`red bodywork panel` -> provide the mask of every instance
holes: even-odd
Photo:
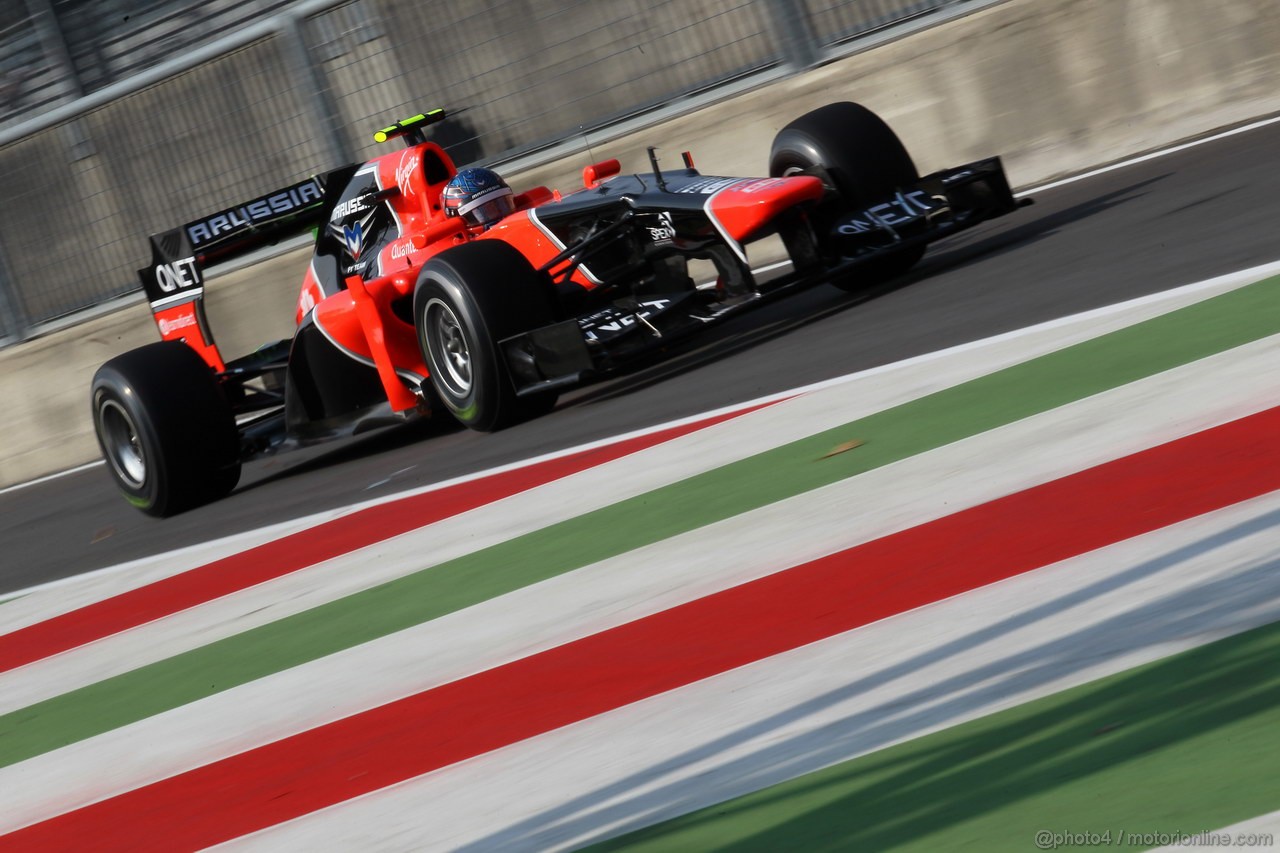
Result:
[[[730,185],[711,196],[706,205],[707,213],[721,228],[727,237],[738,243],[750,238],[783,212],[805,202],[817,202],[823,197],[824,188],[820,179],[810,176],[748,179]]]
[[[499,239],[515,247],[536,267],[542,267],[566,248],[551,232],[540,223],[535,210],[520,210],[506,218],[476,239]],[[588,290],[600,283],[588,274],[586,266],[580,266],[569,279]]]
[[[158,310],[153,310],[153,318],[164,341],[182,341],[198,353],[210,367],[219,372],[225,371],[225,366],[204,316],[202,299],[193,299],[188,301]]]
[[[455,168],[443,150],[429,142],[375,159],[379,188],[397,187],[399,192],[388,199],[401,235],[380,249],[378,264],[384,275],[363,282],[357,277],[346,279],[347,288],[326,297],[312,267],[306,273],[296,309],[296,322],[300,324],[309,313],[326,338],[349,356],[377,368],[394,410],[403,411],[420,404],[402,380],[422,381],[429,373],[421,355],[414,327],[400,318],[391,306],[394,301],[412,298],[419,270],[428,259],[450,247],[475,239],[502,239],[519,249],[536,267],[548,261],[565,248],[530,218],[530,208],[560,199],[560,194],[539,186],[515,197],[517,212],[487,232],[473,234],[461,219],[444,215],[440,197],[447,180],[429,184],[422,164],[424,155],[441,157],[451,176]],[[588,289],[595,284],[580,271],[573,278]]]
[[[374,363],[394,411],[404,411],[414,408],[418,403],[418,398],[401,382],[396,369],[396,364],[411,364],[415,367],[421,365],[421,360],[416,351],[410,356],[404,352],[404,336],[397,327],[405,324],[377,301],[358,275],[347,278],[348,293],[352,296],[356,314],[359,320]],[[403,291],[402,279],[393,279],[393,291]],[[421,377],[426,378],[425,367]],[[388,335],[388,323],[392,331]]]
[[[475,239],[499,239],[518,249],[536,268],[547,265],[567,247],[538,217],[537,206],[560,199],[559,194],[540,186],[515,197],[517,210],[487,231],[470,230],[461,219],[445,216],[440,197],[448,178],[428,184],[423,158],[440,157],[451,177],[455,168],[441,148],[428,142],[372,160],[379,189],[396,191],[387,200],[395,218],[399,236],[380,248],[376,264],[381,275],[363,282],[359,277],[347,278],[346,288],[326,297],[313,267],[306,273],[295,316],[300,324],[308,314],[328,340],[352,358],[376,368],[394,410],[403,411],[421,404],[404,380],[415,383],[428,377],[413,325],[405,320],[404,300],[411,300],[420,268],[429,258],[451,247]],[[821,200],[825,188],[817,177],[797,177],[736,180],[708,198],[704,210],[729,242],[742,255],[741,242],[751,238],[783,212],[802,203]],[[590,165],[584,172],[584,185],[595,188],[621,171],[617,160]],[[585,265],[576,268],[570,280],[589,291],[600,283]],[[400,301],[399,313],[392,306]]]
[[[429,257],[470,238],[462,221],[444,216],[439,197],[448,179],[428,184],[423,164],[424,155],[440,158],[451,177],[455,170],[447,154],[434,143],[428,142],[376,158],[377,182],[380,189],[397,188],[399,192],[387,199],[399,227],[400,236],[380,249],[378,264],[384,275],[365,281],[356,276],[346,279],[346,289],[325,297],[313,267],[307,270],[295,314],[298,324],[311,312],[316,325],[331,343],[350,356],[377,369],[394,411],[403,411],[416,407],[419,401],[402,379],[419,382],[428,376],[412,324],[404,321],[392,308],[392,302],[412,296],[419,268]]]

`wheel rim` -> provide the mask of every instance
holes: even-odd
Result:
[[[107,457],[119,477],[132,488],[141,488],[146,479],[147,465],[137,425],[127,410],[115,400],[107,399],[100,402],[99,419],[103,442]]]
[[[431,367],[433,374],[440,379],[451,395],[458,398],[464,397],[471,391],[473,379],[472,359],[464,329],[452,308],[440,299],[431,299],[426,306],[424,324],[428,351],[431,356]]]

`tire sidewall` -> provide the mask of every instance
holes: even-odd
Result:
[[[91,386],[91,414],[98,443],[107,461],[108,472],[128,502],[149,515],[165,517],[227,495],[238,482],[240,473],[239,435],[230,405],[212,370],[188,345],[178,342],[162,342],[132,350],[110,360],[97,371]],[[123,477],[107,444],[103,422],[103,403],[109,401],[122,408],[134,425],[145,467],[141,483],[136,485]]]
[[[820,245],[831,245],[829,233],[843,215],[885,201],[895,192],[917,184],[920,176],[907,150],[892,129],[871,110],[852,102],[838,102],[821,107],[792,121],[776,135],[771,148],[769,174],[776,177],[796,169],[820,178],[829,191],[826,200],[811,213]],[[865,262],[849,274],[830,280],[837,288],[856,293],[901,275],[917,263],[927,248],[922,244],[886,254]],[[825,250],[834,258],[842,255],[837,245]]]
[[[813,170],[821,176],[830,188],[836,190],[847,207],[867,206],[882,201],[895,190],[915,183],[920,177],[908,152],[891,128],[872,111],[852,102],[840,102],[827,105],[795,119],[776,134],[770,153],[770,175],[779,176],[785,168],[797,166]]]
[[[419,275],[414,300],[414,321],[423,358],[430,372],[432,385],[454,417],[470,429],[488,432],[549,412],[559,396],[554,390],[523,396],[518,395],[498,342],[552,322],[555,315],[550,282],[518,249],[499,239],[480,239],[445,250],[426,262]],[[458,320],[472,363],[472,387],[467,394],[458,394],[443,380],[435,362],[436,353],[426,315],[428,307],[436,298],[448,305]]]
[[[468,427],[484,430],[491,426],[489,412],[495,409],[500,400],[495,399],[499,390],[498,383],[507,379],[498,369],[496,344],[472,295],[452,269],[443,266],[424,271],[415,299],[415,323],[420,344],[436,393],[455,418]],[[470,389],[460,396],[439,375],[443,370],[436,362],[435,349],[427,339],[429,332],[426,320],[427,310],[433,300],[440,300],[451,310],[458,321],[471,359],[472,375]]]
[[[169,482],[164,457],[154,424],[127,379],[116,370],[107,366],[99,370],[92,387],[92,412],[96,438],[110,475],[129,503],[147,513],[162,514],[169,496],[163,485]],[[107,445],[103,420],[104,402],[113,402],[126,412],[138,433],[145,469],[141,484],[136,486],[124,477],[118,469],[118,464]]]

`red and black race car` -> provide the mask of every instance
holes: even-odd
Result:
[[[766,178],[702,176],[686,152],[682,168],[662,170],[651,148],[649,171],[623,175],[616,159],[585,167],[582,187],[564,195],[541,186],[516,194],[489,169],[457,170],[444,149],[427,139],[424,129],[446,117],[443,109],[419,115],[377,132],[378,142],[402,137],[406,148],[298,183],[151,238],[152,263],[138,272],[163,340],[110,359],[94,376],[91,395],[94,426],[112,476],[129,501],[148,514],[166,516],[223,496],[235,488],[243,462],[265,454],[443,410],[470,428],[488,432],[551,410],[561,390],[617,369],[640,355],[774,297],[825,281],[852,291],[902,273],[921,258],[927,243],[1017,208],[998,157],[921,177],[894,131],[868,109],[845,101],[800,116],[776,135]],[[317,231],[313,256],[304,278],[293,337],[227,362],[216,346],[203,311],[203,269],[308,228]],[[791,260],[791,272],[764,282],[753,275],[745,246],[767,237],[779,237]],[[689,267],[700,262],[715,281],[695,282]]]

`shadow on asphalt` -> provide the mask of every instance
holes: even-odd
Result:
[[[1055,235],[1064,227],[1084,220],[1143,197],[1148,193],[1139,191],[1172,177],[1174,173],[1166,173],[1095,197],[1079,204],[1050,213],[1026,223],[1010,227],[988,237],[981,237],[977,231],[959,235],[939,245],[943,250],[928,256],[919,271],[930,273],[957,271],[980,262],[1009,249],[1026,247]]]

